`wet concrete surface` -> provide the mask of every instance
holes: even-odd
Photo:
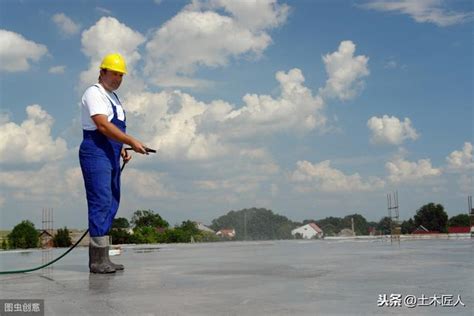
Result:
[[[0,299],[45,299],[45,315],[386,315],[472,315],[474,303],[474,277],[473,242],[469,240],[431,240],[403,241],[400,246],[381,240],[359,241],[350,240],[324,241],[280,241],[124,246],[122,255],[111,257],[115,262],[125,264],[125,271],[107,275],[89,274],[87,265],[88,253],[86,248],[76,249],[50,268],[26,274],[0,275]],[[444,306],[378,307],[378,297],[384,294],[399,294],[416,296],[453,295],[455,300],[460,295],[462,303],[455,307]],[[41,251],[0,253],[0,271],[39,266],[44,255]],[[52,259],[58,256],[66,249],[55,249],[51,255]]]

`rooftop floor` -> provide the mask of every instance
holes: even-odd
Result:
[[[125,264],[125,271],[107,275],[89,274],[87,265],[88,255],[87,248],[78,248],[49,268],[31,273],[0,276],[0,299],[45,299],[45,315],[311,315],[407,315],[470,315],[474,304],[474,278],[473,241],[468,240],[426,240],[402,241],[400,245],[380,240],[227,242],[210,243],[124,246],[122,255],[111,257],[115,262]],[[454,304],[459,294],[463,304],[454,307],[438,306],[419,306],[409,308],[402,303],[401,307],[378,306],[379,295],[395,294],[431,297],[435,295],[454,295]],[[0,270],[28,268],[40,265],[45,253],[39,250],[27,252],[0,252]],[[66,249],[57,249],[45,256],[52,260]]]

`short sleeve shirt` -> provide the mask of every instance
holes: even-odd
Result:
[[[97,128],[91,117],[98,114],[107,115],[109,123],[112,119],[114,114],[111,102],[115,105],[117,112],[118,119],[122,121],[126,120],[123,108],[119,100],[114,93],[109,92],[103,88],[100,84],[95,84],[86,90],[82,98],[81,111],[82,109],[82,128],[85,130],[96,130]]]

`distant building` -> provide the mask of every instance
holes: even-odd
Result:
[[[411,233],[414,234],[433,234],[440,233],[437,231],[430,231],[422,225],[420,225]]]
[[[226,238],[231,238],[229,239],[235,238],[236,232],[235,234],[235,229],[221,229],[215,234],[218,236]]]
[[[453,227],[449,227],[448,229],[448,233],[453,234],[459,234],[470,233],[471,231],[471,227],[467,226],[464,227],[460,226],[457,226]]]
[[[52,233],[48,232],[48,230],[42,230],[39,235],[41,248],[46,249],[46,248],[50,248],[54,246],[53,237]]]
[[[323,238],[324,234],[322,229],[314,223],[310,223],[308,224],[307,224],[292,230],[291,233],[294,237],[298,234],[304,239]]]
[[[211,229],[200,222],[193,222],[195,223],[197,228],[201,231],[209,232],[210,233],[217,233]]]

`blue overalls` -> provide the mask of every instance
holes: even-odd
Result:
[[[118,210],[120,199],[120,162],[122,143],[108,138],[103,134],[97,130],[91,131],[83,130],[83,140],[80,146],[79,153],[80,163],[85,185],[88,207],[88,215],[89,233],[91,237],[95,237],[108,235],[112,225],[113,220]],[[116,106],[109,100],[112,106],[113,114],[112,123],[125,133],[126,129],[125,119],[122,121],[118,119]]]

